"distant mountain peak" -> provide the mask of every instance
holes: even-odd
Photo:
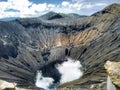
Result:
[[[46,14],[58,14],[55,12],[51,11]]]
[[[79,15],[75,13],[63,14],[65,13],[58,13],[51,11],[39,17],[42,19],[47,20],[59,19],[64,18],[70,18],[68,19],[75,18],[83,18],[88,16],[83,15]]]
[[[107,7],[102,10],[95,16],[89,16],[81,20],[80,18],[73,14],[66,14],[60,13],[50,12],[40,17],[28,18],[20,18],[12,21],[0,22],[0,80],[4,80],[8,82],[15,83],[16,87],[28,89],[33,90],[40,90],[45,87],[40,86],[43,85],[52,90],[57,88],[63,90],[67,89],[76,88],[79,90],[85,90],[83,89],[89,90],[91,86],[95,84],[95,88],[92,89],[100,90],[106,90],[106,76],[107,76],[104,67],[104,65],[107,60],[114,61],[120,61],[120,12],[119,5],[114,5],[116,6],[112,5]],[[67,83],[63,84],[63,78],[67,72],[69,74],[73,74],[74,78],[70,77],[64,79],[68,81]],[[80,68],[82,68],[83,73],[83,77],[79,79],[80,75]],[[69,61],[70,58],[70,62],[65,65],[65,69],[63,69],[64,63]],[[8,89],[5,85],[4,90]],[[76,80],[72,82],[71,78]],[[78,68],[76,72],[76,64]],[[78,67],[80,66],[81,61],[82,67]],[[62,66],[62,70],[59,70],[61,67]],[[67,71],[66,66],[67,65],[68,70]],[[42,83],[46,84],[47,81],[47,86]],[[77,73],[77,78],[75,77]],[[46,18],[42,20],[42,18]],[[69,73],[69,71],[73,71]],[[103,85],[102,87],[101,89],[101,85]],[[38,80],[38,85],[37,83]]]
[[[49,20],[56,19],[63,18],[62,15],[61,15],[58,13],[51,11],[47,13],[41,16],[39,16],[43,19]]]

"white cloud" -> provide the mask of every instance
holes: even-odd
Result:
[[[60,4],[65,7],[70,5],[70,3],[66,1],[64,1]]]
[[[97,12],[97,9],[99,10],[103,9],[104,7],[108,5],[106,3],[92,3],[92,2],[84,2],[84,0],[72,0],[71,2],[68,2],[68,1],[64,1],[61,3],[61,5],[59,5],[59,8],[54,9],[55,11],[57,11],[57,12],[62,12],[62,13],[77,13],[77,14],[81,14],[81,15],[90,15],[91,14]],[[100,9],[98,9],[99,7]],[[97,8],[97,9],[94,8]],[[90,10],[90,9],[92,9]],[[95,10],[96,10],[96,11]]]
[[[61,78],[60,82],[61,84],[75,80],[79,78],[83,75],[83,71],[82,73],[81,68],[82,66],[79,61],[75,61],[69,58],[67,59],[69,60],[61,64],[56,67],[61,74]]]
[[[15,9],[18,10],[24,10],[24,9],[29,7],[29,6],[33,4],[27,0],[22,1],[20,0],[8,0],[7,4],[8,3],[9,4],[9,8]]]
[[[0,18],[13,17],[25,17],[38,16],[35,14],[41,13],[46,10],[47,10],[47,4],[46,3],[42,3],[38,4],[32,3],[28,0],[22,0],[24,1],[18,0],[9,0],[6,2],[0,2],[0,12],[1,10],[0,14]],[[17,12],[17,13],[13,11],[9,11],[10,9],[19,10],[19,12]]]
[[[41,12],[47,10],[47,4],[45,3],[41,4],[33,4],[30,8],[30,10],[32,10],[36,12]]]
[[[83,13],[85,10],[86,8],[86,12],[90,12],[87,9],[99,7],[102,8],[108,5],[105,3],[94,3],[86,2],[83,0],[78,0],[64,1],[59,4],[42,3],[38,3],[38,4],[30,2],[29,0],[9,0],[6,2],[4,1],[0,2],[0,18],[13,17],[33,17],[41,15],[46,13],[47,12],[52,11],[64,13],[72,13],[85,14]],[[11,10],[11,9],[19,11],[19,12],[12,11],[8,11]],[[91,13],[93,13],[92,11]]]
[[[84,4],[82,8],[89,8],[90,9],[91,8],[103,6],[107,6],[107,4],[105,3],[93,3],[95,4],[91,3],[87,3],[89,4]]]
[[[48,4],[48,8],[54,8],[57,7],[53,4]]]

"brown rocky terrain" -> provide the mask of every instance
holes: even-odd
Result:
[[[113,82],[114,86],[116,89],[114,90],[119,90],[120,88],[120,62],[115,62],[107,61],[105,65],[105,68],[107,72],[109,77],[110,77],[111,82]]]
[[[106,79],[107,77],[105,73],[106,73],[104,69],[104,64],[107,60],[114,61],[119,61],[119,54],[120,50],[119,45],[120,38],[119,37],[119,31],[120,29],[119,24],[120,16],[119,18],[120,13],[120,9],[119,11],[120,6],[115,4],[114,4],[95,14],[94,14],[90,17],[87,18],[96,17],[97,17],[95,21],[93,18],[91,23],[95,22],[95,27],[96,26],[97,26],[99,33],[99,35],[96,35],[92,41],[86,43],[85,45],[81,46],[80,45],[79,51],[78,49],[79,48],[74,49],[76,48],[73,49],[73,54],[71,51],[71,56],[77,57],[77,54],[79,54],[77,59],[81,60],[85,66],[84,76],[80,79],[70,83],[68,83],[60,87],[68,86],[68,90],[72,87],[72,88],[75,87],[79,88],[80,87],[85,89],[86,90],[106,90],[106,87],[102,87],[101,84],[103,84],[103,86],[106,86]],[[92,88],[90,88],[92,84],[93,85],[95,86]],[[79,52],[77,53],[76,54],[76,49]],[[87,31],[89,29],[88,27]],[[89,18],[88,20],[90,20]],[[115,9],[112,9],[113,8]],[[113,14],[114,13],[116,14]],[[99,25],[96,25],[97,24]]]
[[[84,75],[79,79],[62,85],[57,89],[62,90],[106,90],[106,82],[107,76],[106,72],[104,68],[104,65],[107,60],[114,61],[119,61],[120,55],[120,5],[118,4],[112,4],[104,9],[88,17],[84,17],[84,19],[78,18],[80,19],[74,19],[74,21],[70,21],[70,23],[67,23],[67,21],[61,20],[61,22],[66,22],[64,23],[60,23],[60,21],[61,17],[57,18],[58,14],[52,15],[56,18],[51,17],[49,17],[53,19],[45,20],[40,18],[33,18],[17,19],[13,21],[3,22],[2,20],[0,23],[0,75],[0,79],[3,80],[17,84],[17,87],[29,88],[36,89],[35,82],[35,78],[37,70],[41,70],[44,72],[46,67],[47,69],[46,73],[44,73],[44,77],[45,76],[51,76],[55,79],[56,83],[60,78],[58,74],[59,74],[52,66],[57,63],[62,63],[65,59],[66,56],[68,56],[75,60],[79,60],[82,64],[83,65],[83,69]],[[66,53],[66,49],[70,52],[68,53],[67,51]]]

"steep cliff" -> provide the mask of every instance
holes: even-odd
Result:
[[[108,60],[115,61],[119,61],[120,55],[120,5],[118,4],[112,4],[104,9],[88,17],[85,17],[82,19],[78,17],[73,20],[67,21],[69,19],[63,19],[63,17],[58,14],[52,12],[52,16],[48,20],[42,19],[44,16],[36,18],[23,18],[12,21],[5,22],[3,21],[0,22],[0,75],[0,79],[10,82],[14,82],[16,83],[18,87],[37,89],[38,89],[35,85],[36,74],[38,70],[42,70],[44,78],[45,77],[52,77],[54,80],[54,84],[56,84],[56,82],[60,82],[61,76],[60,72],[55,68],[56,64],[60,64],[66,61],[66,57],[70,57],[74,60],[76,60],[80,61],[83,67],[83,73],[84,71],[83,77],[79,79],[69,83],[64,84],[58,88],[66,89],[67,86],[68,90],[70,88],[82,88],[88,90],[89,90],[91,85],[98,84],[98,85],[104,83],[106,80],[106,74],[104,68],[104,63]],[[101,90],[105,90],[104,86]]]

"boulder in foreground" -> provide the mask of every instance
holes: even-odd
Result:
[[[115,87],[120,89],[120,62],[115,62],[107,61],[105,65],[105,68],[111,80],[111,81],[117,86]]]

